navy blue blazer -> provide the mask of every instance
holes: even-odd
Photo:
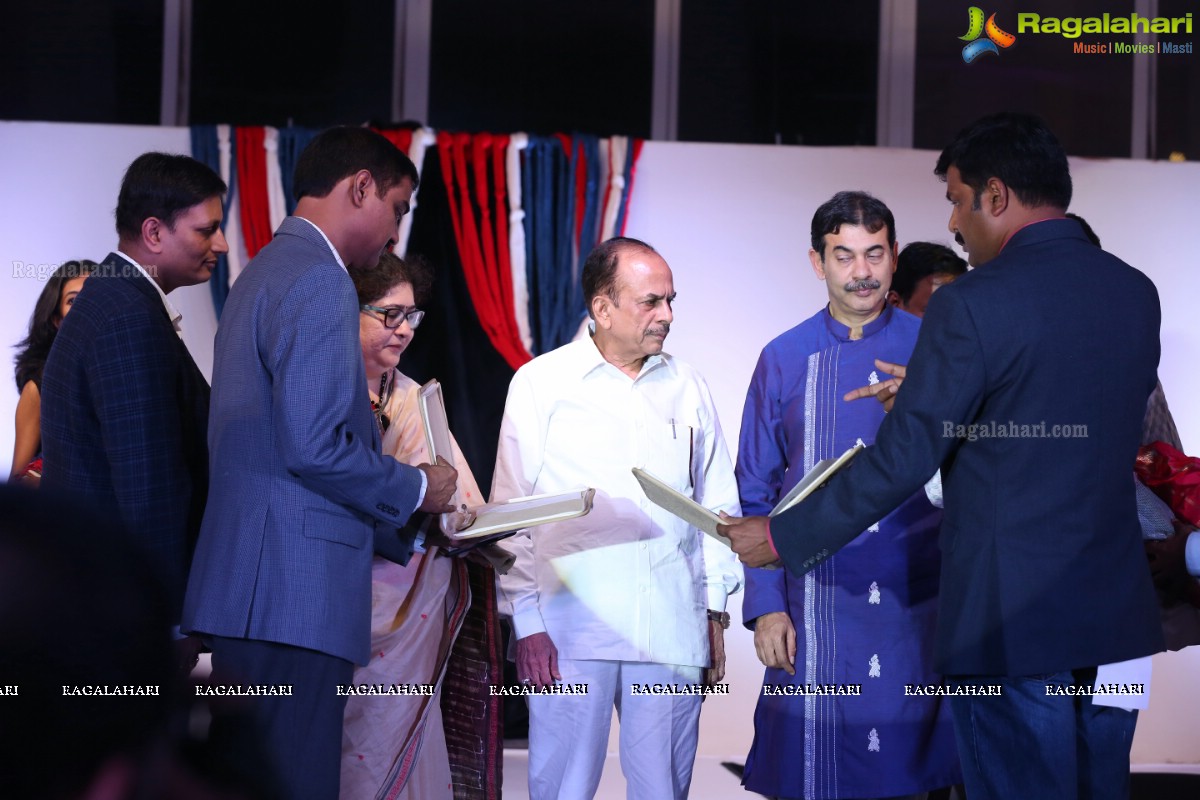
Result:
[[[71,493],[124,525],[146,548],[167,582],[174,603],[173,618],[178,620],[189,563],[204,510],[208,477],[206,434],[210,388],[174,328],[156,288],[133,265],[111,253],[86,283],[61,325],[45,367],[42,381],[41,425],[44,462],[43,489]]]
[[[417,506],[422,480],[420,471],[381,454],[379,428],[370,407],[359,339],[359,308],[353,283],[320,233],[309,222],[291,216],[237,278],[225,304],[216,339],[209,441],[211,457],[210,495],[188,585],[183,618],[184,630],[297,645],[363,664],[368,662],[372,558],[377,549],[396,560],[407,561],[413,532],[398,530]]]
[[[944,675],[1033,675],[1141,657],[1164,648],[1157,608],[1141,543],[1131,474],[1147,399],[1157,380],[1160,312],[1156,289],[1146,276],[1088,242],[1075,221],[1048,220],[1019,229],[996,258],[935,293],[929,305],[902,388],[873,445],[815,496],[770,522],[774,543],[788,569],[801,575],[894,508],[941,467],[946,507],[940,542],[943,553],[935,666]]]

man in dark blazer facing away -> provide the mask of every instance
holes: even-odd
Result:
[[[228,249],[220,227],[225,184],[211,169],[187,156],[146,152],[128,167],[121,185],[116,211],[118,247],[86,282],[61,327],[45,367],[42,396],[43,489],[73,494],[124,526],[144,546],[166,581],[172,603],[171,618],[178,623],[189,563],[204,511],[208,480],[206,435],[210,388],[180,337],[180,315],[167,297],[174,289],[207,281],[219,255]]]
[[[813,497],[771,520],[750,517],[724,526],[742,560],[755,567],[781,559],[789,570],[801,575],[863,531],[923,484],[940,466],[944,485],[943,556],[935,666],[947,679],[964,774],[970,799],[1128,797],[1128,754],[1136,712],[1100,706],[1077,694],[1094,680],[1097,666],[1146,656],[1164,648],[1155,599],[1141,546],[1131,473],[1148,395],[1156,384],[1160,313],[1156,289],[1146,276],[1088,242],[1079,225],[1063,216],[1072,195],[1067,159],[1055,136],[1035,117],[1006,113],[983,118],[964,129],[940,156],[935,173],[946,181],[951,230],[963,243],[976,269],[934,293],[902,386],[873,446]],[[990,686],[1001,686],[1001,696],[971,695]]]
[[[403,527],[413,511],[448,512],[457,474],[445,465],[412,467],[380,454],[381,432],[370,405],[359,340],[359,303],[346,267],[372,268],[393,243],[417,182],[416,166],[385,138],[365,128],[341,127],[321,132],[298,158],[293,185],[299,205],[234,283],[225,305],[216,340],[210,433],[211,491],[188,585],[183,628],[205,635],[212,642],[214,683],[290,686],[292,695],[256,698],[266,746],[289,799],[338,797],[342,716],[354,665],[368,662],[372,557],[375,552],[403,563],[411,553],[415,531]],[[214,718],[212,738],[228,743],[241,735],[225,718]]]

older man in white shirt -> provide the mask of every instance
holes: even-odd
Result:
[[[501,430],[492,496],[494,501],[588,485],[597,489],[593,509],[586,517],[541,527],[509,540],[517,563],[499,582],[502,610],[513,618],[519,678],[534,691],[556,684],[587,684],[587,694],[531,694],[530,707],[529,783],[531,798],[591,798],[600,780],[614,705],[621,718],[620,752],[630,798],[686,798],[696,749],[702,686],[719,682],[724,673],[723,626],[727,626],[726,597],[741,588],[742,570],[730,551],[648,500],[630,471],[640,466],[707,507],[735,514],[740,509],[732,465],[708,387],[697,371],[662,351],[672,321],[673,281],[668,265],[647,243],[618,237],[601,244],[588,256],[581,276],[592,327],[591,335],[535,359],[518,370],[511,383]]]

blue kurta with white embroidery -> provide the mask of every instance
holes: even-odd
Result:
[[[937,539],[941,514],[921,491],[832,557],[799,580],[784,570],[747,569],[743,611],[748,628],[763,613],[787,612],[796,630],[795,677],[780,669],[767,669],[755,714],[755,735],[743,781],[750,791],[787,798],[870,798],[914,793],[961,782],[948,704],[944,698],[913,692],[941,683],[931,667],[940,561]],[[874,359],[907,364],[921,320],[888,306],[856,339],[825,310],[767,344],[756,367],[744,408],[736,472],[744,515],[764,515],[818,461],[839,455],[857,442],[870,445],[885,413],[873,398],[846,402],[842,396],[852,389],[889,378],[874,366]]]

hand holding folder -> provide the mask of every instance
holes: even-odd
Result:
[[[733,527],[748,525],[737,518],[717,514],[697,503],[691,498],[678,492],[645,470],[634,468],[632,472],[651,501],[738,552],[744,562],[752,566],[765,566],[777,560],[766,539],[766,518],[744,518],[748,520],[762,520],[760,532],[757,524],[751,529],[743,530],[738,538],[761,540],[768,558],[754,546],[755,563],[751,563],[742,551],[742,546],[737,546],[726,533]],[[770,513],[772,517],[794,506],[822,486],[833,475],[853,459],[865,447],[857,444],[835,459],[826,459],[817,464],[781,499]]]
[[[455,555],[483,542],[491,542],[514,534],[519,530],[582,516],[591,510],[595,489],[582,487],[565,492],[538,495],[482,505],[468,510],[475,513],[475,521],[459,530],[460,516],[453,512],[442,515],[440,528],[455,545],[446,552]],[[442,458],[454,467],[454,452],[440,384],[434,379],[421,386],[418,400],[430,461],[435,462]],[[460,505],[456,494],[451,503],[455,508]]]

